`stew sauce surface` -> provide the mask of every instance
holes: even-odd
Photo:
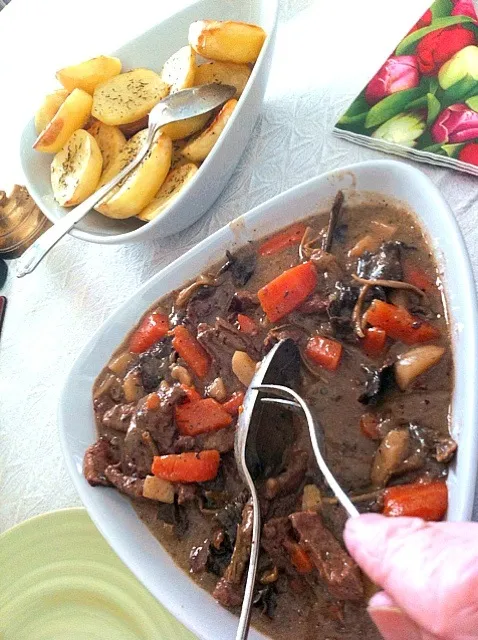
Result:
[[[231,354],[241,350],[257,363],[277,340],[288,337],[297,342],[303,357],[300,390],[325,431],[327,461],[345,491],[356,498],[359,511],[387,511],[387,490],[398,485],[441,487],[456,446],[449,436],[449,418],[453,373],[452,353],[437,270],[427,243],[414,217],[402,207],[376,198],[372,203],[341,207],[329,251],[320,251],[330,217],[328,211],[305,220],[309,238],[320,237],[299,255],[299,226],[289,244],[264,256],[264,240],[253,243],[218,262],[192,290],[175,292],[155,303],[142,320],[155,312],[168,316],[168,331],[183,325],[206,353],[210,363],[207,375],[200,377],[174,347],[169,333],[139,353],[129,353],[135,332],[129,335],[100,375],[93,391],[99,439],[85,454],[85,474],[90,483],[114,486],[132,498],[134,509],[183,570],[224,605],[238,612],[248,560],[248,500],[234,464],[233,441],[237,412],[229,426],[195,436],[178,433],[177,408],[190,401],[179,386],[184,380],[203,397],[215,396],[220,405],[247,388],[231,369]],[[381,638],[365,611],[370,585],[357,582],[358,569],[346,554],[342,536],[346,516],[319,475],[303,420],[294,417],[278,468],[265,470],[258,480],[262,504],[263,532],[252,624],[276,640],[344,640]],[[143,498],[144,477],[151,474],[151,461],[155,456],[216,449],[222,458],[216,478],[200,483],[173,482],[174,504]],[[256,293],[287,270],[310,261],[318,273],[316,285],[306,300],[275,323],[268,320]],[[362,318],[377,301],[411,313],[415,331],[432,326],[433,339],[407,344],[386,332],[386,344],[374,355],[367,355],[360,331],[372,328]],[[342,349],[337,367],[319,351],[317,362],[310,355],[310,339],[319,336]],[[432,365],[424,366],[430,350],[420,353],[415,368],[396,365],[412,350],[427,346],[439,347]],[[333,583],[321,564],[319,544],[328,548],[333,561],[342,567],[338,583]],[[368,286],[352,277],[354,273],[366,280],[392,281],[390,286]],[[396,283],[413,283],[423,292],[395,287]],[[357,315],[357,297],[366,285],[365,293]],[[243,315],[253,322],[241,328]],[[210,386],[219,377],[223,385]],[[156,394],[160,402],[147,399]]]

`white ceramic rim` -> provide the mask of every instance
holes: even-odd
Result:
[[[303,183],[258,206],[204,240],[194,248],[144,283],[133,297],[140,299],[142,293],[149,292],[160,281],[177,271],[207,249],[212,256],[210,262],[217,262],[217,247],[231,243],[230,232],[235,228],[243,227],[245,221],[259,228],[264,211],[286,201],[293,201],[298,194],[307,192],[325,180],[332,180],[340,175],[369,170],[397,171],[422,185],[427,191],[427,198],[440,215],[440,233],[443,238],[445,233],[457,244],[458,252],[453,257],[453,270],[460,274],[462,285],[460,296],[459,328],[462,354],[460,364],[466,364],[466,370],[455,367],[455,380],[454,401],[459,394],[462,408],[460,438],[460,474],[461,482],[457,483],[454,468],[450,471],[449,484],[461,485],[451,487],[456,495],[453,520],[470,520],[472,513],[476,481],[478,450],[478,398],[476,390],[478,375],[477,341],[478,333],[478,314],[475,289],[470,262],[462,235],[450,209],[438,190],[427,176],[415,168],[393,160],[380,160],[360,163],[329,172]],[[134,545],[125,545],[118,525],[113,525],[106,520],[101,507],[91,503],[89,496],[91,489],[82,476],[68,446],[68,436],[64,420],[68,418],[69,386],[80,372],[82,364],[87,361],[98,340],[102,339],[107,328],[114,326],[132,305],[129,300],[116,310],[95,334],[76,360],[61,395],[59,410],[60,440],[67,467],[72,477],[74,484],[92,519],[113,548],[141,581],[176,617],[201,638],[219,640],[223,637],[220,631],[214,631],[203,618],[197,611],[191,612],[178,597],[171,594],[174,581],[170,572],[175,568],[173,561],[163,557],[164,567],[157,560],[158,572],[162,570],[171,575],[170,585],[166,588],[158,584],[159,578],[153,580],[144,576],[144,558],[133,550]],[[124,498],[115,495],[114,508],[120,522],[127,523],[129,511]],[[230,624],[229,613],[211,601],[207,613],[216,612],[219,617],[224,616],[224,623]],[[454,346],[457,339],[453,316],[451,322],[451,335]],[[265,638],[262,634],[252,630],[250,638]],[[191,581],[191,589],[201,589]],[[436,258],[440,266],[441,260],[439,254]],[[146,307],[139,310],[139,315],[145,311]],[[176,566],[176,572],[184,573]]]

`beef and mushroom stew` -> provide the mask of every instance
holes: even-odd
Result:
[[[384,201],[348,206],[340,191],[331,210],[297,223],[265,240],[252,242],[234,252],[182,289],[158,301],[121,345],[95,383],[93,398],[99,438],[85,453],[84,472],[89,484],[113,487],[130,497],[137,512],[179,565],[223,605],[237,611],[241,604],[252,538],[252,507],[236,468],[233,451],[235,427],[244,396],[257,364],[277,341],[288,337],[298,345],[300,356],[300,391],[324,428],[326,458],[334,474],[360,510],[381,512],[388,516],[411,515],[430,520],[442,520],[447,510],[446,470],[457,448],[448,431],[453,372],[452,354],[438,274],[429,247],[414,217],[401,206]],[[379,636],[365,610],[372,587],[345,550],[342,538],[345,516],[318,471],[304,422],[289,412],[287,425],[274,444],[280,455],[257,476],[262,515],[261,552],[255,589],[253,624],[275,639],[379,640]]]

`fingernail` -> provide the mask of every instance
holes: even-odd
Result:
[[[422,640],[423,636],[417,627],[398,607],[382,606],[377,607],[373,606],[369,606],[368,611],[370,616],[385,640]]]
[[[393,600],[388,594],[383,591],[379,591],[379,592],[375,594],[371,597],[368,605],[369,609],[376,608],[398,608],[396,604]]]

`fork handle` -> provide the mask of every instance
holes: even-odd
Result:
[[[147,140],[134,159],[107,183],[95,192],[79,205],[75,207],[43,234],[29,247],[18,261],[16,272],[17,277],[22,277],[32,272],[55,245],[80,221],[84,218],[95,205],[99,202],[133,170],[137,167],[147,154],[152,143],[157,126],[149,128]]]

